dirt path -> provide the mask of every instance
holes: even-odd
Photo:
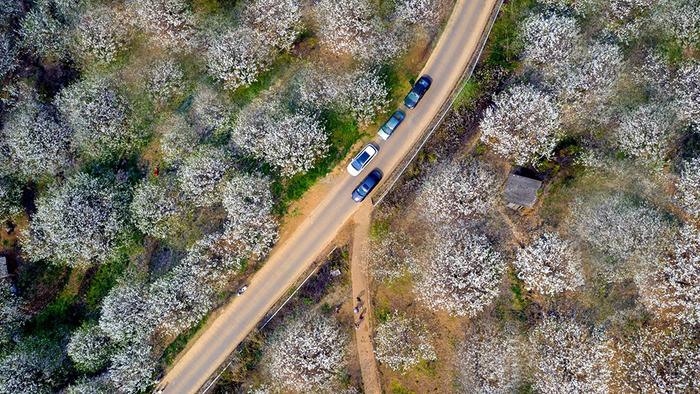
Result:
[[[366,261],[364,257],[364,251],[367,246],[370,227],[370,220],[371,206],[366,205],[353,216],[354,223],[353,240],[351,259],[352,292],[355,306],[359,304],[356,299],[360,298],[363,318],[356,330],[356,341],[364,388],[364,392],[370,394],[378,394],[382,392],[377,365],[374,355],[370,324],[372,320],[370,314],[372,309]],[[359,314],[354,318],[357,325]]]

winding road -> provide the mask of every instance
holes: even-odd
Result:
[[[500,0],[458,0],[446,26],[422,73],[433,77],[433,84],[415,110],[406,110],[406,118],[388,141],[377,140],[380,152],[367,169],[357,177],[347,175],[339,176],[328,194],[288,239],[274,248],[267,262],[253,277],[247,290],[243,295],[232,299],[197,338],[163,378],[159,386],[163,393],[174,394],[196,393],[218,369],[237,346],[267,313],[311,266],[315,259],[334,238],[336,234],[361,205],[352,201],[350,194],[364,176],[374,167],[381,169],[386,179],[403,161],[428,130],[435,118],[441,116],[443,108],[460,82],[473,56],[480,51],[482,34],[489,28],[492,14]],[[372,204],[369,198],[362,204]]]

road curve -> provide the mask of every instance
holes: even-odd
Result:
[[[164,387],[163,393],[173,394],[196,393],[264,316],[310,266],[316,258],[333,239],[339,230],[360,206],[351,200],[350,193],[371,168],[380,168],[386,177],[397,167],[430,125],[459,82],[471,58],[480,48],[480,40],[483,32],[487,27],[497,0],[458,0],[446,27],[422,72],[433,77],[433,84],[415,110],[406,110],[406,119],[388,141],[377,141],[381,151],[366,170],[357,177],[352,177],[346,174],[338,177],[336,183],[324,199],[285,242],[276,246],[265,264],[253,277],[246,293],[233,299],[220,312],[176,363],[161,381],[160,387]],[[368,198],[363,204],[371,204]]]

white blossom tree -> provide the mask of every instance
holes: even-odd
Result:
[[[616,143],[623,152],[635,158],[646,165],[652,166],[659,166],[663,161],[670,147],[669,139],[673,129],[674,119],[672,110],[658,103],[651,103],[642,106],[631,112],[623,114],[620,124],[615,132]]]
[[[215,38],[209,47],[206,55],[208,72],[213,76],[223,82],[225,89],[235,90],[240,87],[249,85],[257,81],[260,74],[269,68],[272,58],[272,49],[266,41],[266,37],[257,31],[246,27],[239,27]]]
[[[248,106],[240,113],[231,136],[231,141],[234,148],[254,157],[265,161],[278,169],[283,176],[290,176],[307,171],[313,167],[316,161],[327,153],[328,149],[327,137],[323,126],[316,116],[304,112],[292,113],[282,108],[281,104],[275,102],[269,98],[261,98]]]
[[[347,362],[345,352],[349,339],[339,326],[332,318],[312,312],[306,312],[295,317],[274,332],[268,341],[264,351],[263,360],[263,365],[272,382],[281,390],[291,390],[301,392],[313,392],[331,389],[336,384],[339,373],[345,369]]]
[[[73,42],[73,52],[80,58],[84,60],[105,63],[113,62],[118,54],[126,48],[129,40],[129,31],[127,25],[123,22],[124,14],[112,8],[104,6],[100,6],[92,8],[81,16],[79,21],[76,25]]]
[[[534,389],[538,392],[546,394],[571,393],[609,393],[608,383],[612,375],[608,363],[611,356],[611,349],[606,338],[596,331],[587,328],[570,319],[547,317],[536,326],[529,336],[529,348],[530,364],[533,371]]]
[[[37,260],[45,259],[75,267],[105,262],[112,257],[117,243],[117,239],[125,224],[126,204],[123,194],[116,188],[107,184],[104,180],[96,178],[84,173],[79,173],[66,180],[64,184],[52,186],[47,193],[36,201],[37,210],[30,223],[29,231],[23,242],[24,250],[30,258]]]
[[[671,237],[671,230],[670,225],[660,212],[643,202],[639,203],[620,193],[609,195],[599,195],[575,201],[572,210],[572,233],[578,236],[596,251],[602,253],[606,258],[602,271],[611,282],[621,280],[630,276],[630,263],[656,261],[660,252]]]
[[[384,77],[377,68],[362,67],[352,71],[340,73],[336,71],[315,67],[306,69],[300,74],[297,88],[300,102],[311,110],[317,110],[325,108],[334,108],[352,113],[354,118],[361,124],[365,125],[373,121],[378,113],[382,112],[389,103],[388,96],[389,92]]]
[[[514,337],[494,327],[490,326],[478,326],[469,332],[457,355],[457,366],[458,378],[464,392],[478,394],[506,394],[516,392],[523,376],[522,367],[520,363],[520,349],[519,344]]]
[[[111,357],[111,363],[107,373],[108,378],[112,386],[120,393],[131,394],[139,393],[143,391],[154,383],[154,377],[157,361],[153,354],[152,346],[148,342],[143,340],[130,342],[125,346],[121,347],[118,352]]]
[[[186,158],[183,164],[179,169],[177,175],[177,180],[180,188],[186,198],[193,202],[195,206],[202,207],[209,206],[217,202],[219,198],[219,187],[224,178],[226,171],[230,168],[231,162],[229,155],[222,149],[210,146],[201,146]]]
[[[697,331],[687,327],[679,326],[671,326],[666,328],[647,327],[641,328],[639,332],[614,342],[615,355],[612,370],[611,388],[616,392],[661,393],[688,393],[697,391],[700,377],[700,350]]]
[[[0,394],[14,394],[19,393],[34,394],[38,394],[51,392],[51,369],[47,370],[45,367],[46,362],[40,354],[27,350],[16,350],[0,359]]]
[[[30,317],[24,309],[24,301],[18,296],[11,291],[10,284],[5,278],[0,279],[0,346],[4,347],[9,345],[14,336],[18,334],[20,329],[26,320]]]
[[[194,152],[196,146],[200,140],[200,136],[197,132],[186,120],[182,115],[174,114],[156,127],[156,131],[160,134],[160,148],[163,155],[163,160],[168,164],[176,166],[181,165],[185,158]]]
[[[421,185],[416,203],[422,216],[434,223],[448,223],[455,220],[488,213],[493,207],[495,200],[495,194],[493,190],[500,186],[494,170],[477,161],[469,162],[448,162],[440,163],[430,172]]]
[[[573,291],[584,284],[581,256],[572,242],[561,238],[557,233],[549,233],[545,232],[529,245],[519,250],[514,262],[518,278],[524,281],[526,288],[547,295],[554,295],[566,291]]]
[[[215,294],[211,286],[203,282],[201,276],[191,271],[207,263],[203,261],[197,262],[197,266],[189,263],[195,263],[189,260],[182,264],[176,266],[171,272],[152,283],[149,288],[149,314],[157,317],[157,324],[167,334],[175,336],[194,325],[206,315],[214,305]]]
[[[0,80],[2,80],[17,68],[17,49],[12,36],[10,32],[0,31]]]
[[[674,106],[677,110],[681,119],[698,127],[700,124],[700,62],[695,61],[685,64],[681,67],[675,80],[675,86],[671,89],[677,96],[677,101]]]
[[[222,203],[228,215],[228,227],[230,232],[234,233],[239,237],[245,248],[258,257],[264,257],[278,239],[278,223],[273,214],[274,199],[270,187],[270,180],[265,177],[238,173],[233,175],[224,185],[222,189]]]
[[[82,372],[96,372],[106,366],[114,349],[114,347],[109,337],[100,329],[99,325],[85,325],[74,331],[66,348],[68,355]]]
[[[113,81],[105,77],[88,77],[65,88],[55,97],[54,104],[74,131],[72,143],[74,147],[90,157],[101,157],[107,153],[117,153],[127,150],[130,145],[131,131],[128,123],[129,103],[116,89]]]
[[[437,359],[437,355],[433,346],[426,326],[415,319],[406,316],[395,311],[385,321],[378,324],[374,336],[374,350],[377,360],[394,371],[405,372],[419,364],[423,360],[432,361]]]
[[[432,27],[439,23],[441,14],[445,3],[441,0],[397,0],[395,7],[395,16],[397,20],[403,23],[418,25],[422,25],[428,27]]]
[[[483,235],[475,234],[467,226],[454,225],[437,232],[426,261],[422,262],[414,287],[417,299],[431,310],[445,311],[453,315],[474,317],[495,299],[499,293],[499,286],[505,266],[505,261],[498,252],[494,250],[488,239]]]
[[[551,14],[535,14],[524,21],[521,29],[523,39],[525,43],[524,58],[528,63],[543,71],[548,78],[560,79],[561,73],[565,71],[573,60],[576,51],[581,45],[581,33],[575,18],[549,13]]]
[[[65,391],[66,394],[99,394],[108,392],[112,392],[116,389],[111,384],[107,375],[103,374],[96,377],[81,379],[67,387]]]
[[[149,313],[149,298],[147,289],[143,284],[122,282],[113,287],[102,302],[101,315],[99,321],[99,328],[113,341],[119,343],[147,338],[153,333],[153,321],[155,317]]]
[[[405,232],[391,229],[388,233],[370,240],[366,254],[370,272],[373,278],[382,282],[389,282],[397,279],[409,272],[415,271],[416,263],[410,242],[406,242],[409,236]]]
[[[700,4],[693,0],[662,0],[655,3],[653,10],[652,20],[655,26],[664,31],[670,36],[686,47],[691,47],[700,42]]]
[[[20,20],[19,34],[22,45],[33,55],[40,58],[55,58],[60,59],[66,56],[68,49],[70,28],[84,3],[81,1],[67,2],[52,0],[37,0],[27,14]]]
[[[541,158],[547,158],[551,156],[553,150],[561,136],[559,111],[552,97],[546,93],[537,90],[529,85],[516,85],[494,97],[494,104],[485,111],[480,126],[482,131],[481,140],[492,147],[496,153],[514,162],[519,165],[534,164]]]
[[[143,181],[135,188],[130,208],[131,216],[133,221],[137,228],[145,234],[152,236],[156,238],[165,239],[170,235],[172,226],[171,220],[175,218],[178,212],[177,200],[167,185],[151,181]]]
[[[301,33],[303,28],[301,4],[299,0],[255,0],[247,4],[243,13],[243,17],[248,26],[252,27],[264,37],[266,43],[280,50],[290,50],[294,42]]]
[[[72,130],[58,117],[54,107],[38,102],[35,94],[31,94],[18,103],[7,119],[2,130],[4,144],[8,149],[13,161],[14,169],[26,178],[36,178],[46,175],[54,175],[69,165],[71,158],[71,150],[70,143],[72,136]]]
[[[170,57],[165,59],[160,59],[152,63],[147,72],[146,78],[146,89],[152,99],[157,103],[161,105],[168,103],[172,99],[182,94],[185,88],[185,76],[183,70],[175,60]]]
[[[649,309],[663,317],[672,317],[680,320],[690,325],[700,324],[700,231],[691,224],[683,226],[674,240],[673,244],[666,256],[662,258],[660,262],[639,272],[635,277],[635,281],[638,287],[642,303]]]
[[[219,132],[225,129],[231,114],[231,110],[216,91],[206,86],[199,86],[194,95],[192,104],[187,117],[190,122],[201,136],[207,136],[213,133]]]
[[[195,16],[188,1],[184,0],[153,0],[149,1],[133,0],[127,0],[127,6],[135,17],[132,22],[143,31],[147,32],[156,43],[171,50],[180,51],[195,46]]]
[[[700,157],[689,160],[684,163],[680,176],[676,182],[676,190],[677,188],[676,198],[680,205],[684,208],[686,212],[695,217],[700,217]]]
[[[339,2],[332,0],[322,0],[315,5],[316,18],[319,26],[318,34],[322,45],[332,52],[339,55],[348,55],[364,59],[368,59],[377,57],[389,59],[401,49],[401,45],[392,32],[383,28],[381,21],[375,16],[376,12],[368,0],[351,0]]]

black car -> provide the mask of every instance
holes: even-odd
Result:
[[[362,202],[370,192],[374,189],[381,179],[383,175],[379,169],[375,169],[367,175],[363,180],[355,189],[352,193],[352,199],[356,202]]]
[[[418,79],[409,93],[404,99],[404,103],[407,108],[411,109],[415,108],[418,103],[421,99],[425,93],[430,87],[433,79],[425,74]]]

